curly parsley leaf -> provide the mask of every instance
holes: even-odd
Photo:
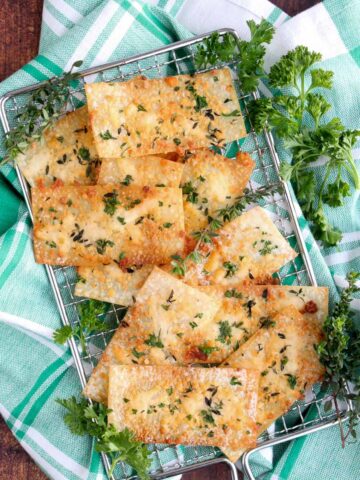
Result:
[[[97,332],[101,332],[106,330],[107,326],[103,319],[99,319],[99,315],[103,315],[108,310],[108,304],[100,301],[91,299],[78,305],[79,323],[73,326],[67,325],[55,330],[53,337],[54,341],[58,343],[63,344],[72,337],[78,339],[80,343],[83,353],[86,349],[86,344],[85,340],[87,336]]]
[[[253,20],[249,20],[247,24],[250,30],[250,41],[238,40],[232,35],[228,33],[222,36],[215,32],[209,37],[205,39],[203,44],[199,46],[195,55],[195,63],[198,68],[202,68],[215,65],[219,62],[236,62],[238,77],[243,92],[248,93],[255,90],[261,77],[265,75],[264,69],[263,69],[265,52],[266,52],[264,44],[269,44],[274,34],[274,27],[267,21],[263,19],[258,25]]]
[[[313,68],[315,63],[321,60],[321,54],[310,51],[306,46],[298,46],[280,58],[278,62],[271,67],[268,77],[270,85],[275,88],[287,88],[287,93],[269,98],[255,100],[249,104],[249,115],[255,130],[260,131],[265,127],[273,129],[278,136],[283,139],[284,145],[292,154],[292,165],[282,164],[281,175],[285,181],[292,181],[296,195],[302,207],[305,217],[312,223],[314,236],[326,246],[335,246],[342,238],[341,232],[332,226],[327,219],[324,204],[334,208],[343,205],[343,199],[350,194],[350,186],[344,176],[345,171],[350,176],[356,188],[360,190],[360,175],[356,168],[352,155],[352,148],[360,135],[360,130],[349,130],[343,126],[340,119],[336,117],[324,124],[323,117],[330,110],[331,106],[324,96],[314,89],[328,89],[332,88],[333,72],[318,68]],[[326,158],[321,186],[316,185],[315,177],[311,167],[321,156]],[[309,127],[309,118],[313,124]],[[293,93],[288,94],[289,87]]]
[[[109,455],[112,461],[109,475],[112,474],[116,466],[120,461],[124,461],[134,469],[141,480],[149,480],[149,475],[147,472],[151,464],[150,452],[144,444],[136,440],[132,432],[126,428],[120,432],[112,425],[108,425],[108,414],[112,411],[97,402],[90,405],[86,399],[80,399],[78,402],[74,396],[68,399],[57,399],[56,401],[67,410],[64,416],[64,421],[72,433],[78,435],[82,436],[87,434],[97,439],[96,448],[97,452],[103,452]]]

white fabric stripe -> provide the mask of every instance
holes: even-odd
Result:
[[[260,18],[263,17],[268,17],[273,11],[275,6],[270,2],[266,0],[227,0],[228,2],[240,7],[243,9],[248,10],[251,14],[256,16]]]
[[[111,0],[105,4],[105,6],[84,37],[68,61],[64,68],[64,72],[70,69],[74,62],[80,59],[84,59],[95,43],[97,39],[110,21],[119,8],[119,6],[115,1]]]
[[[5,261],[0,265],[0,276],[7,269],[12,262],[22,237],[22,234],[18,234],[20,235],[15,235],[11,243],[11,245],[6,255]],[[24,225],[24,222],[21,218],[15,229],[16,232],[20,232],[21,230],[20,224]],[[6,233],[10,232],[13,229],[9,229]]]
[[[342,263],[347,263],[354,259],[359,258],[360,258],[360,247],[352,250],[345,251],[343,252],[339,252],[327,255],[324,258],[327,265],[330,266]]]
[[[142,13],[143,10],[143,6],[136,1],[133,1],[132,6],[140,13]],[[172,40],[172,38],[167,32],[163,31],[160,31],[170,40]],[[158,26],[154,24],[154,29],[159,29],[159,27],[156,27]],[[150,18],[149,21],[151,23],[153,23]]]
[[[170,12],[171,9],[174,5],[176,1],[177,0],[169,0],[166,5],[165,7],[165,11]]]
[[[272,94],[270,90],[266,87],[264,83],[260,80],[259,85],[259,89],[263,95],[264,95],[269,98],[272,97]]]
[[[284,12],[282,12],[278,18],[274,23],[274,26],[278,27],[284,23],[288,18],[288,15]]]
[[[89,474],[89,470],[73,460],[73,459],[64,453],[54,445],[47,440],[41,433],[32,427],[29,427],[25,435],[29,437],[36,443],[49,455],[59,464],[82,479],[86,479]]]
[[[65,352],[65,350],[56,345],[53,341],[49,341],[44,337],[35,333],[30,330],[28,330],[17,325],[12,324],[11,326],[15,329],[35,340],[39,343],[45,346],[51,350],[59,357],[63,356]]]
[[[341,288],[345,288],[348,286],[348,282],[345,277],[343,277],[339,275],[334,275],[334,277],[333,277],[336,284],[338,286]],[[360,280],[356,282],[356,284],[359,288],[360,286]]]
[[[311,49],[321,53],[324,59],[333,58],[340,55],[348,53],[347,49],[343,42],[333,21],[324,5],[321,3],[309,9],[308,9],[285,22],[277,29],[271,44],[271,49],[268,49],[265,58],[265,69],[267,69],[289,50],[293,49],[298,45],[304,45]]]
[[[311,163],[311,167],[313,167],[324,166],[328,161],[329,160],[328,157],[322,156],[320,156],[319,159]],[[360,156],[360,149],[354,149],[356,150],[352,150],[353,158],[356,160],[354,161],[358,161]]]
[[[353,149],[352,152],[353,156],[356,160],[360,159],[360,147]]]
[[[67,3],[63,0],[48,0],[49,3],[57,10],[67,18],[74,23],[76,23],[80,21],[83,17],[80,13]]]
[[[348,232],[343,234],[343,237],[340,243],[341,244],[343,244],[355,241],[360,240],[360,231],[357,231],[353,232]]]
[[[111,56],[118,45],[126,34],[135,19],[129,12],[125,12],[118,23],[102,46],[92,63],[91,66],[96,66],[100,64],[108,61]]]
[[[16,325],[20,327],[31,331],[49,339],[52,339],[52,337],[54,330],[22,317],[4,312],[0,312],[0,320],[12,325]]]
[[[60,37],[64,35],[68,30],[67,27],[62,24],[50,13],[48,9],[44,6],[43,10],[42,19],[43,21],[56,35]]]

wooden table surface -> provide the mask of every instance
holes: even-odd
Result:
[[[0,11],[0,81],[14,72],[36,55],[38,48],[43,0],[1,0]],[[13,436],[0,417],[0,480],[46,480],[46,477],[31,459]],[[229,472],[226,466],[219,465],[210,469],[202,469],[190,474],[184,475],[182,480],[228,480]],[[294,15],[319,2],[319,0],[271,0],[290,15]]]

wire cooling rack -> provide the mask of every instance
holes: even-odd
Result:
[[[184,41],[178,42],[147,53],[82,71],[76,86],[69,87],[71,94],[68,109],[72,110],[85,103],[84,83],[94,81],[126,81],[138,75],[145,75],[152,78],[188,73],[196,73],[208,69],[196,70],[194,60],[196,50],[212,32]],[[244,454],[242,458],[244,472],[251,480],[255,479],[250,466],[250,456],[261,449],[294,439],[337,423],[338,419],[333,410],[325,412],[323,403],[331,397],[320,392],[318,388],[313,387],[304,401],[297,402],[288,413],[276,421],[270,429],[259,438],[258,447]],[[284,193],[280,195],[276,194],[267,199],[262,205],[268,212],[277,226],[291,245],[299,254],[297,258],[281,269],[278,275],[281,284],[290,285],[316,285],[316,281],[306,247],[296,217],[294,206],[288,186],[284,184]],[[271,134],[265,131],[261,134],[255,134],[248,116],[248,104],[251,99],[259,97],[257,92],[245,96],[239,89],[234,75],[234,79],[248,134],[246,138],[228,145],[221,152],[232,159],[240,149],[248,152],[256,162],[256,167],[249,186],[252,191],[263,185],[282,183],[279,177],[279,161]],[[218,449],[210,447],[191,447],[160,445],[149,445],[153,461],[150,473],[156,478],[161,478],[221,462],[226,463],[229,467],[232,480],[238,480],[237,471],[233,464],[223,457]],[[121,322],[126,311],[122,306],[111,305],[106,313],[102,314],[110,328],[105,332],[92,335],[86,339],[86,347],[83,353],[72,338],[69,343],[82,386],[84,386],[93,369],[117,327]],[[86,299],[74,296],[74,290],[77,277],[74,267],[55,267],[46,266],[47,272],[64,325],[76,325],[79,321],[77,306]],[[0,119],[6,133],[16,124],[16,117],[28,101],[30,93],[41,85],[40,84],[12,91],[0,99]],[[129,480],[137,477],[133,471],[125,464],[119,464],[112,477],[116,480]],[[29,191],[26,181],[17,168],[18,177],[31,215],[31,208]],[[217,30],[220,37],[229,34],[238,39],[236,31],[230,29]],[[340,415],[345,419],[351,406],[345,404]],[[215,67],[227,66],[234,72],[235,60],[226,64],[219,64]],[[103,458],[105,467],[109,470],[109,460],[104,454]]]

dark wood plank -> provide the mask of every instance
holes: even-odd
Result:
[[[321,0],[271,0],[272,2],[284,11],[291,16],[293,16],[321,2]]]
[[[46,480],[47,478],[28,455],[12,434],[0,416],[0,480]]]
[[[36,55],[38,48],[43,0],[1,0],[0,21],[0,80],[7,77]],[[46,480],[46,477],[31,459],[12,435],[4,422],[0,418],[0,480]],[[223,465],[218,465],[211,468],[201,469],[183,476],[183,480],[226,480],[230,478],[228,468]],[[321,0],[272,0],[276,5],[292,16],[317,3]]]
[[[42,6],[43,0],[1,0],[0,17],[0,80],[5,78],[18,69],[36,55],[38,47],[41,21]]]

